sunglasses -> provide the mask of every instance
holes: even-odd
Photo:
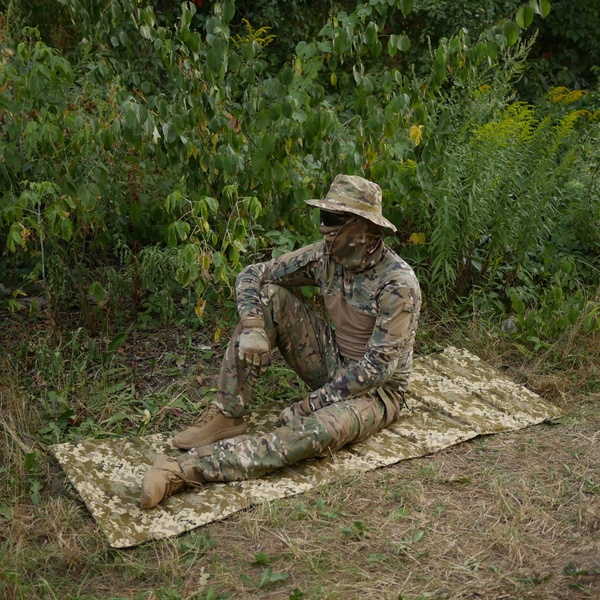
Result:
[[[320,223],[327,227],[335,227],[343,225],[354,215],[346,213],[336,213],[320,209]]]

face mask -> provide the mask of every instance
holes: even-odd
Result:
[[[380,228],[366,220],[358,217],[350,219],[346,224],[337,227],[320,225],[319,230],[324,237],[329,255],[333,261],[350,270],[359,271],[372,267],[380,261],[383,250],[383,237]]]

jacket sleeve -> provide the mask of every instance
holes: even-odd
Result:
[[[315,404],[320,407],[367,393],[381,386],[404,369],[410,374],[412,363],[412,354],[421,301],[419,286],[416,279],[409,286],[392,283],[386,285],[380,293],[378,301],[378,313],[372,335],[367,345],[363,358],[350,366],[331,381],[314,392],[312,396]]]
[[[287,287],[307,285],[316,285],[318,281],[317,275],[324,255],[323,242],[318,242],[266,262],[253,264],[246,267],[239,273],[236,283],[237,308],[241,321],[256,326],[264,326],[264,320],[260,300],[260,291],[262,286],[269,283],[273,283]]]

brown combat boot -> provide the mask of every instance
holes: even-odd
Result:
[[[243,434],[247,430],[247,425],[242,418],[229,417],[222,413],[220,409],[214,404],[210,404],[204,411],[196,422],[190,427],[174,436],[172,441],[176,447],[187,450],[206,445],[211,444],[222,439],[233,437]]]
[[[178,461],[164,454],[159,454],[156,458],[152,466],[145,474],[142,483],[142,487],[139,502],[140,509],[147,509],[152,508],[165,499],[187,486],[201,487],[203,482],[189,479],[184,471]]]

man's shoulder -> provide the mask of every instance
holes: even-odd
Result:
[[[386,246],[385,251],[378,269],[379,280],[383,283],[396,283],[405,287],[418,287],[418,280],[411,266],[395,252]]]
[[[299,261],[304,264],[316,260],[320,260],[324,255],[324,241],[321,240],[280,255],[276,260],[282,263],[290,263]]]

